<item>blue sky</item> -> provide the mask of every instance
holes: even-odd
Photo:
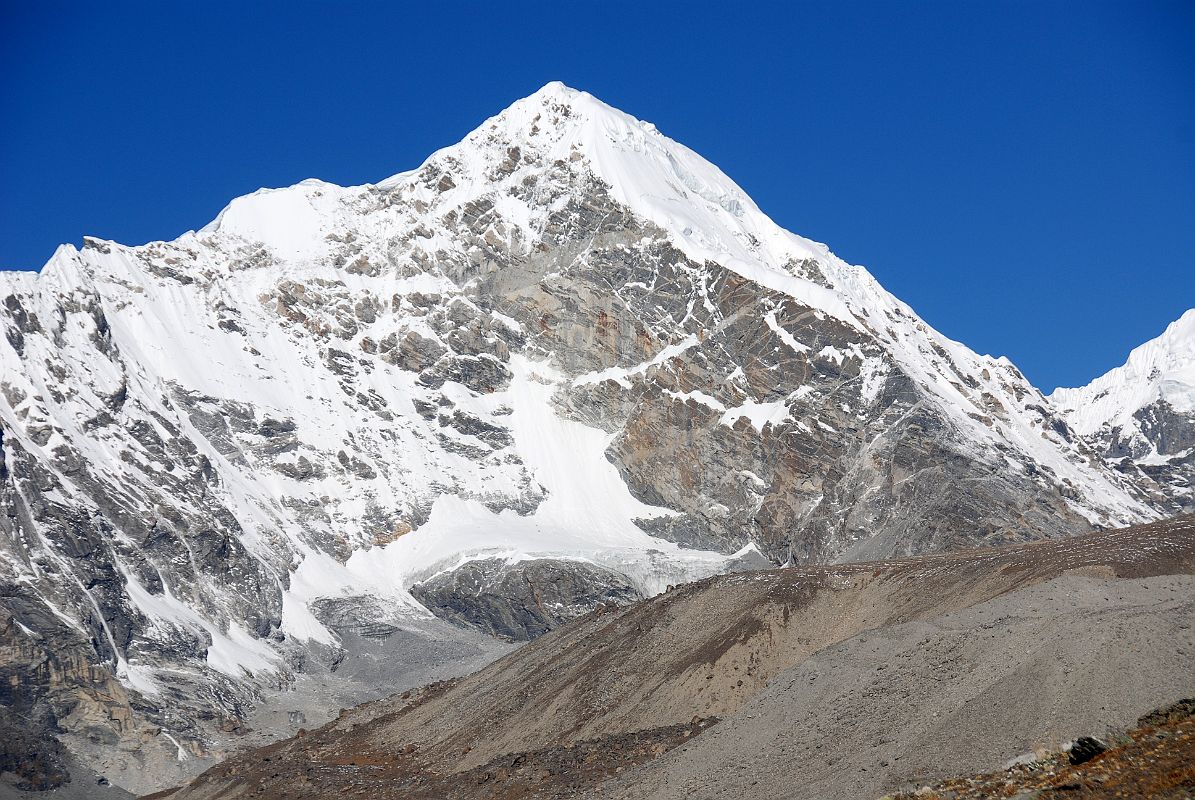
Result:
[[[208,222],[232,196],[313,177],[351,185],[416,166],[431,151],[457,140],[491,114],[556,78],[647,120],[720,166],[785,228],[827,243],[846,260],[862,264],[939,330],[980,351],[1008,355],[1042,389],[1082,383],[1122,361],[1131,347],[1156,335],[1195,301],[1195,4],[1139,2],[788,3],[740,8],[728,3],[277,3],[55,4],[0,1],[0,268],[38,268],[61,241],[80,243],[83,233],[133,243],[172,237]]]

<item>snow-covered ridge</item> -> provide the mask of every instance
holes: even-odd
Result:
[[[275,269],[290,274],[320,274],[355,283],[351,276],[324,267],[337,242],[348,234],[380,244],[486,197],[492,199],[523,242],[538,237],[549,209],[535,208],[502,189],[521,175],[515,153],[534,154],[538,163],[570,163],[580,158],[607,186],[612,196],[637,214],[659,226],[680,250],[696,261],[716,263],[768,289],[778,291],[827,316],[881,339],[891,354],[972,435],[1000,447],[1013,445],[1092,495],[1110,498],[1108,506],[1135,519],[1144,511],[1104,477],[1092,473],[1065,441],[1042,441],[1044,425],[1035,412],[1014,414],[994,427],[981,421],[992,402],[1005,409],[1044,408],[1049,404],[1006,359],[980,356],[925,324],[910,307],[884,290],[867,270],[840,260],[824,245],[786,231],[762,212],[750,197],[717,167],[656,129],[584,93],[554,81],[483,123],[461,142],[433,153],[420,168],[394,175],[374,185],[340,187],[313,178],[283,189],[263,189],[232,201],[210,224],[169,244],[209,252],[264,245],[277,261]],[[130,248],[106,242],[98,249],[60,249],[42,274],[64,271],[55,284],[88,279],[77,272],[106,274],[124,282],[131,255],[162,243]],[[387,210],[361,213],[377,190],[399,193],[430,207],[420,220],[403,219]],[[452,244],[433,228],[424,249],[428,252]],[[432,188],[424,184],[430,171],[445,170],[453,179]],[[499,177],[499,165],[512,159],[517,163],[512,178]],[[816,263],[817,279],[799,271],[805,261]],[[218,256],[209,260],[210,269],[224,269]]]
[[[1161,335],[1133,349],[1124,365],[1115,368],[1082,387],[1057,389],[1050,396],[1050,400],[1067,413],[1071,425],[1082,435],[1096,435],[1103,427],[1132,426],[1136,412],[1160,400],[1179,412],[1195,411],[1195,309],[1190,309],[1168,327]]]
[[[694,260],[716,262],[767,287],[781,291],[846,322],[857,324],[852,306],[867,308],[881,295],[888,304],[899,305],[860,267],[852,267],[833,256],[826,246],[783,230],[758,208],[752,199],[718,168],[683,145],[661,134],[653,124],[636,119],[586,93],[553,81],[482,124],[461,142],[433,153],[420,168],[399,173],[375,184],[382,189],[414,188],[427,166],[451,161],[467,178],[443,196],[442,205],[460,207],[493,190],[492,167],[512,143],[540,149],[548,160],[565,159],[582,152],[597,175],[608,184],[614,197],[667,231],[678,246]],[[370,187],[341,187],[313,178],[282,189],[262,189],[234,200],[197,235],[223,234],[266,243],[275,251],[298,260],[317,259],[327,251],[325,239],[337,206]],[[833,291],[792,273],[788,265],[814,258],[843,273]]]
[[[760,210],[753,200],[720,169],[675,140],[661,134],[653,124],[635,118],[583,92],[553,81],[484,122],[461,142],[433,153],[418,169],[401,172],[379,182],[377,188],[392,190],[405,188],[418,195],[420,178],[429,166],[450,161],[467,179],[441,195],[440,208],[461,207],[494,189],[492,170],[496,160],[506,157],[510,144],[525,144],[542,151],[548,160],[576,158],[580,152],[618,200],[664,229],[676,245],[694,260],[716,262],[766,287],[781,292],[846,323],[859,327],[861,317],[878,310],[916,317],[912,309],[883,289],[864,267],[850,265],[833,255],[827,246],[786,231]],[[188,232],[174,242],[181,244],[218,235],[263,244],[294,262],[311,262],[328,253],[327,234],[336,232],[335,218],[372,185],[345,188],[312,177],[289,187],[259,190],[235,199],[197,233]],[[816,260],[829,287],[793,273],[792,265],[807,259]],[[934,331],[940,342],[961,346]],[[43,273],[61,260],[57,252]],[[78,252],[71,245],[63,245],[68,255]],[[393,233],[388,223],[377,232]],[[103,245],[120,248],[118,243],[103,241]]]

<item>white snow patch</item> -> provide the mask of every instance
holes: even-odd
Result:
[[[752,426],[761,432],[766,424],[778,424],[791,418],[785,401],[760,402],[749,400],[736,407],[728,409],[720,419],[720,423],[732,427],[740,418],[747,417]]]
[[[787,330],[780,325],[776,318],[777,311],[774,309],[766,314],[764,318],[769,328],[775,332],[784,343],[794,351],[798,353],[808,352],[810,348],[796,340]]]
[[[409,587],[464,557],[534,558],[572,556],[624,571],[639,570],[640,590],[653,593],[662,589],[654,575],[662,570],[650,554],[656,552],[690,580],[717,572],[727,557],[716,552],[687,549],[647,534],[632,521],[676,513],[644,504],[632,496],[615,467],[604,455],[614,435],[557,416],[549,401],[561,376],[546,365],[515,356],[510,360],[514,378],[503,400],[514,409],[509,419],[519,455],[548,493],[534,513],[523,517],[511,510],[494,513],[479,502],[450,495],[439,496],[425,525],[384,547],[355,552],[345,565],[358,590],[374,586]]]
[[[698,344],[698,337],[691,333],[679,342],[666,346],[650,360],[631,367],[612,367],[580,375],[573,380],[573,384],[577,386],[599,383],[608,380],[615,380],[626,388],[632,386],[628,378],[644,373],[651,367],[663,364]]]

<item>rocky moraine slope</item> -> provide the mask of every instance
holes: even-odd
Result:
[[[373,800],[671,800],[688,797],[703,800],[868,800],[961,773],[993,771],[1040,749],[1056,750],[1076,734],[1110,737],[1153,709],[1190,695],[1195,683],[1195,518],[1079,537],[891,561],[803,567],[718,576],[693,583],[625,609],[607,606],[531,643],[468,678],[364,705],[307,734],[232,758],[161,800],[357,797]]]
[[[1043,397],[1007,359],[981,356],[935,332],[863,270],[778,227],[721,171],[648,125],[560,84],[549,84],[412,170],[371,185],[346,188],[312,180],[235,199],[210,225],[172,241],[131,247],[91,238],[59,249],[39,274],[0,273],[0,657],[5,715],[83,766],[134,792],[174,784],[230,750],[325,719],[343,705],[468,670],[600,604],[623,604],[708,575],[768,565],[855,561],[1059,536],[1158,518],[1190,506],[1189,469],[1158,466],[1158,458],[1190,465],[1183,406],[1167,383],[1138,433],[1091,424],[1067,396]]]

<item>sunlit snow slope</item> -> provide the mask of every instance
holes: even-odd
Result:
[[[1083,388],[1058,388],[1049,398],[1062,412],[1070,425],[1123,471],[1137,468],[1156,483],[1158,493],[1174,502],[1174,511],[1195,508],[1195,491],[1191,488],[1195,477],[1195,308],[1167,327],[1162,335],[1132,350],[1125,364],[1098,378]]]

